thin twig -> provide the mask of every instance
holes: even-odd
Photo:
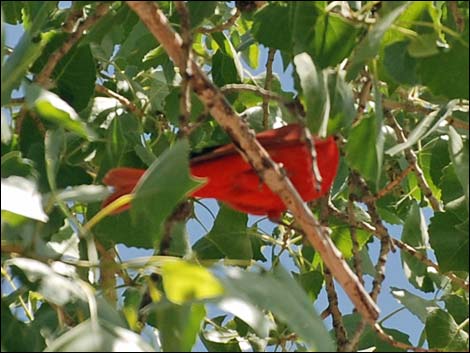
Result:
[[[117,100],[131,112],[140,117],[144,117],[144,112],[132,102],[130,100],[123,96],[102,85],[96,84],[95,87],[95,91],[97,92],[116,99]]]
[[[326,267],[324,270],[324,274],[326,289],[329,305],[329,310],[332,316],[332,322],[336,337],[337,347],[338,351],[345,351],[344,349],[347,342],[347,333],[345,329],[342,317],[342,313],[339,309],[338,301],[338,297],[335,289],[334,284],[333,278],[330,271]]]
[[[266,72],[264,90],[269,91],[271,86],[273,75],[272,68],[276,49],[270,47],[268,51],[268,56],[266,64]],[[265,129],[269,129],[269,99],[267,96],[263,96],[263,101],[262,105],[263,113],[263,125]]]
[[[465,20],[459,8],[458,7],[458,2],[456,1],[449,1],[448,4],[458,31],[461,33],[465,30]]]
[[[404,170],[389,183],[383,188],[380,190],[374,195],[368,195],[363,198],[363,201],[366,202],[375,201],[383,197],[394,189],[397,185],[401,183],[406,176],[413,170],[413,167],[414,166],[410,165]]]
[[[221,32],[233,26],[240,15],[240,12],[238,8],[236,8],[236,12],[225,22],[211,28],[200,27],[194,30],[198,33],[208,34],[217,32]]]
[[[412,166],[414,172],[417,179],[418,184],[424,195],[428,200],[432,207],[434,211],[442,211],[442,207],[439,201],[435,197],[432,192],[425,178],[422,170],[418,163],[416,155],[414,151],[410,148],[407,148],[403,151],[405,152],[405,156],[410,166]],[[399,143],[406,143],[406,138],[405,133],[391,112],[386,110],[385,113],[387,117],[389,123],[396,133],[397,139]]]
[[[370,323],[374,323],[378,316],[379,309],[370,297],[342,257],[340,252],[324,232],[309,208],[305,204],[293,185],[277,164],[273,162],[269,155],[256,139],[253,132],[228,103],[223,94],[208,78],[201,68],[192,59],[192,66],[193,74],[191,78],[193,89],[214,118],[233,140],[239,151],[260,177],[273,192],[278,195],[291,212],[298,223],[303,229],[309,241],[321,256],[325,264],[329,268],[363,317]],[[164,14],[154,2],[141,2],[127,1],[128,6],[135,11],[146,26],[166,51],[169,56],[181,70],[186,66],[184,54],[181,49],[182,39],[173,30]]]
[[[55,68],[59,62],[69,51],[78,41],[82,36],[86,30],[90,28],[102,17],[108,12],[110,4],[106,3],[102,3],[97,6],[95,13],[87,18],[83,23],[79,25],[78,29],[69,36],[66,41],[64,41],[61,47],[60,47],[49,56],[49,59],[46,64],[41,71],[36,77],[35,81],[41,85],[45,85],[52,74]]]

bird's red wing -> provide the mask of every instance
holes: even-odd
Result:
[[[207,154],[191,159],[190,168],[192,176],[206,179],[206,184],[191,192],[190,196],[205,198],[215,198],[228,204],[237,210],[248,213],[262,215],[278,215],[286,209],[281,199],[270,190],[260,179],[256,173],[238,152],[233,144],[229,144],[216,149]],[[323,180],[320,191],[316,191],[314,176],[312,170],[312,159],[308,144],[304,140],[301,127],[297,125],[289,125],[278,129],[265,131],[257,135],[258,140],[268,152],[274,161],[281,164],[297,190],[305,201],[310,201],[323,195],[329,190],[336,174],[339,158],[338,149],[333,138],[322,140],[315,140],[319,169]],[[110,171],[103,179],[104,183],[115,188],[115,192],[104,201],[103,207],[126,193],[131,193],[146,170],[129,168],[117,168]],[[124,206],[115,213],[128,209],[130,206]]]

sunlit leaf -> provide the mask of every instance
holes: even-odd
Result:
[[[223,294],[223,288],[218,279],[205,268],[197,265],[182,261],[166,262],[162,270],[163,284],[168,297],[173,303],[181,304],[187,301],[217,297]]]

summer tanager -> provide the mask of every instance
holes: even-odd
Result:
[[[214,198],[223,202],[235,209],[247,213],[257,215],[267,215],[272,219],[278,219],[286,207],[280,198],[272,192],[251,167],[241,156],[232,143],[217,148],[208,153],[191,158],[190,163],[190,171],[193,176],[208,179],[205,184],[190,192],[189,196],[203,198]],[[301,125],[291,124],[278,129],[268,130],[257,134],[256,138],[268,152],[274,161],[281,164],[304,201],[311,201],[325,194],[330,188],[336,174],[339,160],[339,154],[337,146],[333,138],[320,139],[314,138],[318,168],[321,175],[321,185],[317,185],[313,171],[311,151],[309,145],[303,137]],[[121,196],[132,192],[146,170],[122,167],[110,170],[103,179],[104,184],[114,187],[114,192],[103,202],[103,207],[107,205]],[[118,209],[115,213],[128,209],[131,205],[126,205]]]

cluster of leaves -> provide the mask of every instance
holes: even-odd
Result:
[[[2,7],[1,167],[2,179],[2,351],[140,350],[190,351],[198,337],[208,351],[264,350],[272,346],[293,350],[335,350],[334,330],[330,334],[312,306],[325,284],[321,258],[295,231],[279,225],[268,235],[257,223],[247,226],[248,216],[221,206],[210,230],[195,242],[189,239],[186,220],[171,224],[171,235],[165,256],[159,253],[173,212],[196,183],[189,175],[188,153],[230,141],[195,95],[191,96],[191,110],[187,121],[181,120],[181,77],[169,57],[135,13],[122,2],[108,2],[109,9],[56,64],[48,83],[34,80],[71,38],[64,23],[76,28],[93,16],[100,2],[73,2],[69,8],[60,8],[56,2],[3,2]],[[277,50],[282,67],[268,88],[287,101],[298,98],[304,108],[306,125],[317,135],[337,134],[342,144],[341,166],[329,197],[332,204],[344,215],[353,213],[355,221],[377,223],[358,201],[350,203],[352,194],[360,201],[364,191],[351,182],[351,170],[365,180],[372,193],[377,193],[397,177],[410,163],[407,153],[412,150],[422,173],[409,172],[393,190],[375,202],[381,220],[402,228],[401,239],[424,257],[436,258],[440,273],[405,251],[401,255],[403,273],[418,294],[394,286],[391,291],[400,304],[423,323],[419,345],[442,350],[468,350],[468,291],[449,278],[468,278],[468,195],[468,66],[469,11],[467,2],[271,2],[257,9],[256,2],[235,2],[241,13],[231,26],[223,26],[235,13],[232,3],[189,1],[188,6],[194,59],[206,70],[218,87],[236,83],[264,88],[266,73],[253,74],[259,67],[263,68],[267,47]],[[131,211],[95,220],[107,189],[99,185],[108,170],[119,165],[151,169],[136,192]],[[227,98],[237,112],[244,115],[255,130],[264,129],[262,97],[251,92],[231,90]],[[332,238],[344,257],[352,262],[354,246],[349,229],[355,225],[334,213],[326,215]],[[376,276],[369,251],[374,233],[362,228],[355,230],[365,278]],[[378,351],[398,350],[368,328],[363,332],[357,349],[375,346]],[[155,250],[154,256],[123,261],[115,254],[116,244]],[[269,102],[269,124],[297,119],[287,105]],[[14,48],[5,48],[5,24],[22,26],[23,34]],[[176,31],[181,31],[180,16],[172,2],[157,2]],[[405,327],[383,328],[398,342],[411,344]],[[356,313],[342,317],[348,335],[353,335],[361,319]],[[398,139],[390,115],[406,130],[407,140]],[[177,139],[182,123],[195,128],[187,139]],[[292,263],[288,272],[279,262],[285,253]],[[442,208],[430,211],[429,196],[436,198]],[[292,77],[294,86],[287,89],[279,74]],[[140,308],[145,296],[150,296],[152,304]],[[434,293],[434,300],[425,299],[424,293]],[[149,274],[155,270],[159,275],[156,281]],[[423,215],[432,212],[430,223]],[[420,178],[429,186],[424,190]]]

